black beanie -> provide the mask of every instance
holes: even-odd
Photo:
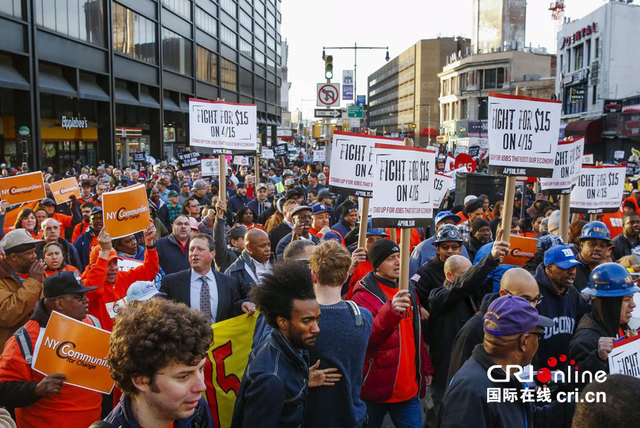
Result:
[[[484,203],[484,199],[479,198],[475,198],[466,203],[464,207],[464,214],[468,216],[469,213],[474,211],[478,209],[478,208],[482,208]]]
[[[388,257],[396,253],[400,252],[398,245],[394,242],[390,240],[386,239],[379,239],[373,243],[369,249],[367,256],[375,272],[378,266],[383,263]]]
[[[485,226],[490,227],[489,223],[485,220],[481,218],[478,218],[471,223],[471,233],[473,234],[479,230],[481,228]]]

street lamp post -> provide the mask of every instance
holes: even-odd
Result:
[[[428,119],[427,123],[428,127],[428,146],[432,145],[431,144],[431,119],[430,121],[431,115],[431,105],[429,104],[419,104],[415,106],[415,111],[418,111],[419,107],[426,106],[428,109]],[[418,124],[418,128],[420,128],[419,124],[421,123],[420,118],[418,113],[418,118],[416,121],[417,126]]]

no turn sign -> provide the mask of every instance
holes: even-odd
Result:
[[[340,84],[336,83],[317,83],[317,107],[328,107],[339,106],[340,102]]]

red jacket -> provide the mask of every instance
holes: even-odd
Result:
[[[90,263],[82,274],[82,279],[86,287],[96,286],[100,288],[86,293],[89,300],[88,312],[99,319],[103,329],[111,331],[113,327],[113,318],[117,310],[117,306],[123,304],[120,300],[124,298],[130,285],[136,281],[153,281],[159,270],[159,260],[157,250],[147,248],[143,264],[133,269],[126,271],[119,271],[113,284],[105,284],[108,262],[118,256],[112,249],[108,259],[98,257],[100,247],[95,247],[90,258]]]
[[[378,402],[386,402],[392,395],[395,383],[402,380],[396,378],[401,354],[400,323],[402,315],[393,310],[384,293],[381,289],[371,272],[354,288],[353,301],[370,311],[374,317],[373,326],[365,357],[361,395],[363,399]],[[425,396],[426,380],[425,376],[434,374],[433,366],[422,338],[419,302],[414,287],[410,285],[411,297],[414,316],[413,328],[416,345],[416,362],[420,399]]]

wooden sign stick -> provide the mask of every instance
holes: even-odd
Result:
[[[219,163],[219,200],[224,203],[226,203],[226,169],[227,171],[226,164],[226,159],[225,155],[218,155]]]
[[[358,248],[365,248],[366,242],[367,225],[368,221],[368,215],[370,202],[370,198],[363,197],[361,200],[361,205],[360,220],[358,242]]]
[[[560,207],[560,217],[559,232],[561,239],[562,237],[563,242],[568,243],[569,236],[570,220],[570,194],[562,194],[559,201]]]

